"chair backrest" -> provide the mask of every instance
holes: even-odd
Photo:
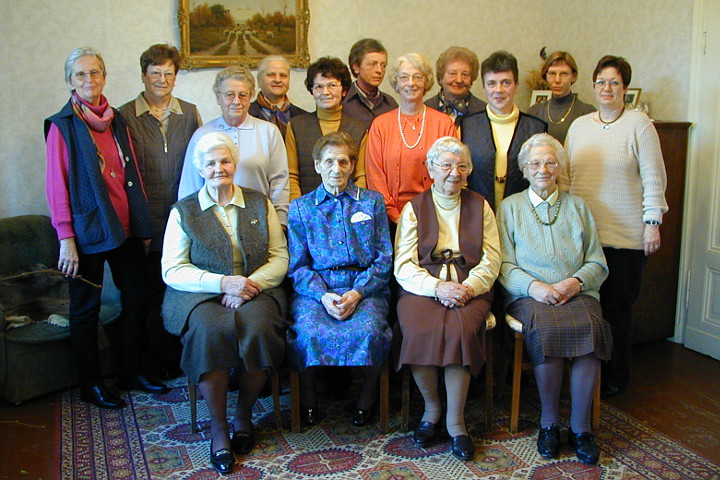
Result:
[[[59,244],[56,232],[48,216],[41,215],[25,215],[0,219],[0,277],[22,271],[27,271],[29,267],[38,264],[42,264],[50,268],[56,267],[59,253]]]

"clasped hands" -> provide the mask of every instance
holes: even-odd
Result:
[[[528,294],[536,301],[550,305],[563,305],[583,290],[578,279],[574,277],[571,277],[554,284],[549,284],[539,281],[533,281],[528,290]]]
[[[229,308],[237,308],[256,297],[262,290],[259,284],[251,279],[240,275],[224,276],[221,281],[221,290],[224,294],[221,300],[221,304]]]
[[[332,292],[327,292],[321,297],[321,301],[327,312],[330,316],[338,320],[343,321],[350,317],[354,312],[361,298],[361,294],[355,290],[349,290],[342,295]]]
[[[443,305],[448,308],[462,307],[471,299],[474,297],[474,289],[469,285],[448,281],[440,281],[436,287],[435,292],[436,299]]]

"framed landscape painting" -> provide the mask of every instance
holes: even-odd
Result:
[[[266,55],[282,55],[290,62],[291,66],[303,68],[309,66],[309,54],[307,40],[309,21],[308,0],[179,0],[178,19],[181,37],[182,68],[189,69],[212,67],[222,67],[232,64],[241,64],[247,67],[255,67]]]

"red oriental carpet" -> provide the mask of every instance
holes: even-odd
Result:
[[[252,480],[286,479],[297,480],[327,479],[334,480],[454,480],[458,479],[587,480],[685,479],[700,480],[720,479],[720,467],[604,403],[597,439],[602,455],[598,466],[581,464],[565,445],[558,460],[545,461],[536,453],[537,405],[523,404],[520,434],[512,435],[507,432],[507,416],[496,411],[496,422],[490,432],[484,431],[481,402],[470,400],[466,410],[468,423],[478,451],[473,462],[462,462],[449,453],[449,441],[425,450],[414,446],[409,433],[399,432],[399,416],[392,416],[389,435],[380,435],[376,427],[354,428],[341,404],[330,405],[320,425],[297,434],[289,433],[289,395],[283,395],[281,415],[286,431],[276,432],[271,396],[256,404],[254,415],[258,445],[249,455],[238,457],[238,465],[232,475],[221,477],[209,465],[208,417],[204,402],[198,400],[198,421],[205,430],[191,434],[187,386],[184,378],[171,382],[172,390],[166,395],[122,394],[130,406],[120,411],[101,410],[79,401],[79,390],[63,392],[61,419],[61,480],[119,480],[123,479],[206,480],[218,478]],[[228,403],[229,411],[234,410],[234,399]]]

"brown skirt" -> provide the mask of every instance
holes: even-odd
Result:
[[[577,295],[562,306],[547,305],[536,301],[530,297],[523,297],[511,303],[505,311],[522,323],[526,347],[531,361],[536,365],[544,362],[546,357],[554,357],[573,358],[592,353],[599,359],[605,361],[610,359],[612,348],[611,326],[603,319],[600,304],[595,298],[587,295]]]
[[[460,365],[468,367],[473,376],[479,373],[485,361],[485,335],[486,317],[490,309],[490,301],[480,298],[473,298],[462,308],[447,308],[430,297],[415,295],[402,290],[397,308],[399,325],[402,335],[402,342],[397,363],[397,370],[403,365],[420,365],[444,367],[450,365]]]

